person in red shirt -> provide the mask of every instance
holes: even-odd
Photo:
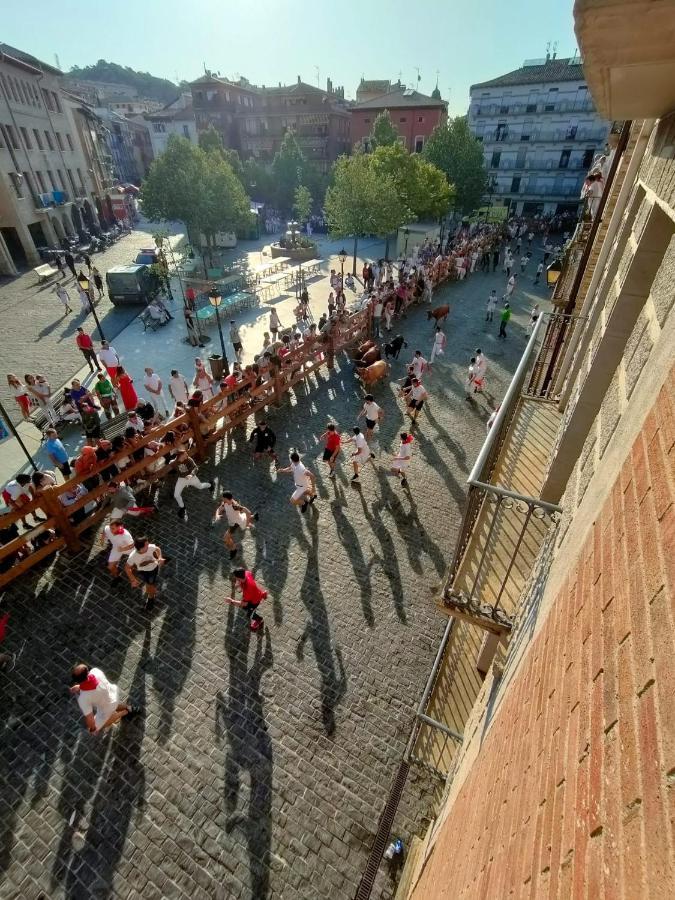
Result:
[[[101,367],[95,351],[91,337],[84,332],[83,328],[77,327],[76,344],[81,351],[84,357],[87,362],[92,373],[96,371]]]
[[[334,423],[328,423],[326,427],[326,431],[320,436],[320,440],[325,439],[325,448],[323,452],[323,460],[328,463],[329,471],[329,477],[334,479],[336,460],[341,450],[341,437],[339,432],[337,431]]]
[[[232,571],[232,592],[238,589],[242,595],[241,599],[230,597],[224,598],[226,603],[241,607],[246,613],[249,619],[251,631],[257,631],[263,626],[264,620],[257,612],[257,608],[262,601],[267,598],[268,593],[257,584],[252,572],[241,566]]]

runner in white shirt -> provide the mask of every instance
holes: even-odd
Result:
[[[143,383],[150,396],[150,401],[157,412],[168,416],[168,410],[163,391],[163,384],[159,375],[150,367],[145,367],[145,375]]]
[[[118,520],[109,524],[105,527],[101,537],[101,542],[103,546],[109,543],[111,548],[108,558],[108,569],[114,578],[120,578],[119,563],[123,556],[130,554],[134,549],[134,541],[132,535]]]
[[[371,452],[365,437],[361,432],[359,426],[353,427],[353,437],[345,439],[344,443],[354,443],[356,449],[351,456],[354,472],[351,481],[355,482],[359,480],[359,475],[360,467],[374,458],[375,454]]]
[[[416,350],[413,357],[411,364],[413,368],[415,376],[419,379],[427,366],[427,362],[420,350]]]
[[[189,398],[189,391],[185,377],[176,370],[172,370],[168,386],[169,393],[175,402],[187,403]]]
[[[146,536],[135,539],[133,552],[129,555],[125,568],[126,573],[133,587],[140,587],[143,581],[143,590],[146,598],[145,611],[152,611],[157,593],[157,583],[160,567],[169,561],[169,557],[163,557],[160,547],[149,542]]]
[[[291,504],[295,506],[300,506],[302,513],[306,512],[308,505],[314,503],[317,497],[314,476],[308,468],[301,462],[299,454],[294,450],[290,455],[290,462],[289,466],[282,468],[277,468],[277,472],[281,474],[292,474],[294,479],[295,489],[290,499]]]
[[[484,389],[486,378],[488,361],[480,348],[476,348],[475,352],[476,368],[477,375],[482,381],[482,386]]]
[[[406,401],[409,409],[409,414],[415,423],[419,412],[423,407],[424,403],[428,398],[428,394],[418,378],[413,378],[410,388],[404,391],[406,397]]]
[[[412,450],[413,436],[403,431],[400,435],[400,446],[397,454],[393,459],[390,472],[400,478],[403,486],[407,485],[406,471],[412,455]]]
[[[383,421],[384,413],[380,406],[374,400],[373,395],[367,394],[364,399],[364,404],[357,418],[365,417],[366,429],[366,433],[365,438],[366,442],[371,438],[377,423]]]
[[[230,560],[237,554],[237,548],[233,536],[238,529],[244,530],[252,526],[253,522],[258,520],[258,514],[252,512],[247,508],[234,500],[232,493],[225,490],[222,494],[222,501],[215,513],[214,524],[225,517],[228,525],[224,535],[224,542],[229,551]]]
[[[429,368],[431,368],[436,357],[440,355],[443,355],[446,344],[446,337],[440,326],[437,326],[435,332],[434,341],[431,352],[429,362]]]
[[[466,395],[465,399],[469,401],[472,399],[472,394],[478,393],[481,389],[482,383],[477,367],[475,357],[471,357],[470,364],[468,368],[466,387]]]
[[[120,703],[118,697],[118,687],[109,681],[101,669],[81,663],[72,668],[72,685],[69,692],[77,697],[79,707],[84,717],[89,732],[97,734],[117,723],[120,719],[137,714],[140,710],[126,703]]]
[[[514,273],[509,279],[507,283],[506,293],[507,299],[513,294],[516,284],[517,278],[517,274]]]

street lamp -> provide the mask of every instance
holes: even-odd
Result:
[[[222,301],[222,297],[220,293],[214,285],[208,295],[210,304],[215,308],[218,329],[221,347],[223,363],[223,369],[226,375],[230,374],[228,358],[226,352],[219,311],[220,306]]]
[[[407,256],[408,242],[410,232],[408,228],[407,227],[403,229],[403,234],[405,235],[404,256],[407,260]]]
[[[99,320],[95,308],[95,302],[89,293],[89,280],[84,276],[78,279],[78,283],[84,292],[87,293],[89,300],[89,305],[97,326],[99,333],[101,342],[106,340]]]
[[[339,251],[338,256],[341,266],[341,273],[342,287],[344,290],[344,265],[346,261],[348,254],[344,248]]]
[[[555,286],[559,279],[562,271],[562,261],[558,258],[553,261],[548,267],[546,271],[546,277],[547,285],[552,288]]]

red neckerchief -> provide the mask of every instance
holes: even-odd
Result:
[[[79,686],[81,691],[86,691],[95,690],[98,686],[98,679],[94,675],[90,673],[87,677]]]

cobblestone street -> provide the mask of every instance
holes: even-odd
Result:
[[[445,624],[431,600],[449,561],[460,519],[467,474],[484,439],[492,403],[464,401],[464,377],[472,351],[480,345],[488,357],[488,393],[500,399],[525,345],[533,281],[517,291],[507,341],[497,341],[498,321],[485,325],[485,301],[491,288],[504,289],[504,276],[478,274],[438,291],[433,304],[451,302],[446,354],[424,380],[432,398],[419,417],[407,492],[387,472],[406,421],[395,387],[416,347],[430,353],[434,326],[419,307],[399,326],[409,345],[375,393],[386,414],[373,446],[377,456],[354,487],[345,457],[335,482],[328,479],[316,438],[331,415],[345,432],[354,424],[363,394],[346,356],[338,357],[336,369],[297,387],[293,399],[267,417],[277,434],[280,455],[297,446],[318,477],[319,500],[303,516],[288,504],[293,480],[252,459],[244,430],[233,433],[199,474],[261,514],[257,528],[245,536],[239,557],[271,593],[262,608],[268,630],[252,635],[242,612],[225,605],[231,567],[219,527],[209,527],[215,504],[208,491],[186,490],[187,521],[177,519],[172,480],[159,489],[160,514],[147,523],[147,532],[174,560],[166,568],[157,610],[149,618],[136,591],[111,585],[100,544],[72,559],[62,555],[51,567],[10,587],[2,601],[11,618],[3,649],[18,654],[14,670],[0,675],[2,791],[0,795],[2,898],[71,898],[211,898],[350,900],[354,895]],[[9,369],[39,368],[39,360],[49,358],[53,385],[67,378],[80,361],[72,339],[74,316],[52,328],[56,303],[49,287],[40,292],[23,277],[13,294],[0,287],[2,318],[18,315],[24,341],[5,341]],[[71,665],[81,659],[101,667],[146,714],[98,738],[87,733],[67,688]],[[405,802],[396,825],[406,843],[426,807],[421,789],[416,803]],[[116,263],[130,260],[147,239],[138,232],[115,247]],[[381,872],[373,897],[391,898],[394,886]],[[36,296],[49,312],[34,311]]]

